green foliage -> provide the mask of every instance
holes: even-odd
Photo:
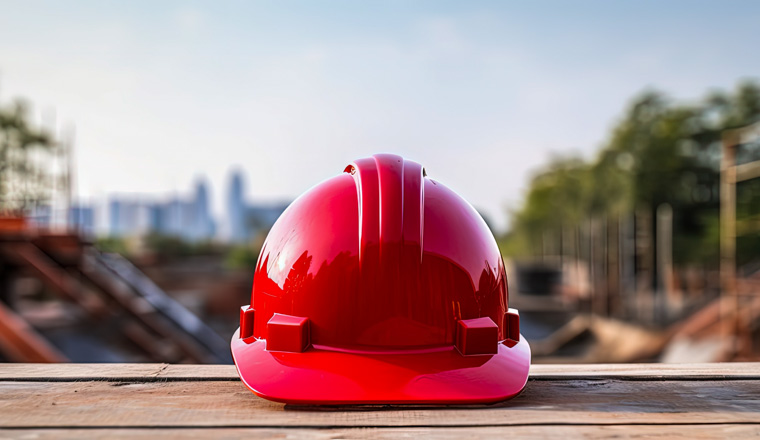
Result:
[[[56,145],[49,133],[35,127],[29,122],[28,107],[23,101],[18,101],[10,105],[0,107],[0,208],[4,211],[19,211],[46,198],[49,188],[49,177],[44,167],[39,164],[34,155],[38,151],[50,151]]]
[[[679,263],[717,263],[719,248],[719,187],[722,131],[746,125],[760,120],[760,84],[747,82],[739,85],[733,94],[714,92],[698,103],[687,105],[674,103],[661,93],[649,91],[637,97],[612,132],[609,139],[593,161],[589,162],[576,158],[555,159],[533,178],[522,208],[513,213],[512,230],[501,240],[506,255],[527,255],[540,253],[547,233],[579,226],[590,218],[620,216],[644,209],[654,213],[660,204],[667,203],[674,209],[674,262]],[[746,191],[740,186],[737,194],[739,218],[752,214],[742,206],[760,206],[760,191]]]
[[[737,217],[738,221],[737,226],[737,264],[742,265],[748,263],[753,259],[758,259],[760,252],[760,179],[754,179],[744,182],[740,182],[737,186]]]
[[[239,269],[252,270],[255,268],[259,255],[264,243],[268,231],[261,231],[250,243],[235,245],[228,249],[226,260],[226,265],[232,269]]]
[[[223,251],[211,241],[191,242],[177,236],[160,234],[154,232],[149,234],[144,238],[143,245],[146,250],[153,255],[161,259],[174,259],[191,256],[217,254]]]
[[[239,269],[252,270],[255,266],[266,234],[262,233],[251,242],[246,244],[226,245],[209,241],[197,242],[191,242],[176,236],[152,233],[142,238],[135,237],[129,240],[116,237],[101,237],[96,241],[95,246],[102,251],[118,253],[124,255],[148,254],[157,259],[163,261],[177,260],[188,257],[216,255],[223,258],[226,266],[231,269]]]
[[[104,252],[117,253],[123,255],[129,255],[128,249],[126,243],[123,239],[114,237],[103,237],[96,240],[95,245],[98,249]]]
[[[532,249],[539,249],[544,231],[558,229],[566,225],[577,224],[585,217],[593,201],[590,197],[593,193],[590,166],[578,158],[556,158],[549,166],[549,170],[538,175],[533,179],[524,208],[513,214],[514,233],[509,235],[503,242],[505,253],[513,255],[523,255],[530,254]]]
[[[243,245],[238,245],[231,248],[228,253],[225,261],[227,266],[232,269],[242,269],[253,270],[256,266],[257,261],[259,254],[259,250],[251,246]]]
[[[159,257],[169,259],[192,255],[193,253],[193,246],[188,242],[177,236],[165,235],[154,233],[149,233],[144,240],[144,246],[148,252]]]

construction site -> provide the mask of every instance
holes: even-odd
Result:
[[[675,101],[663,93],[646,91],[632,99],[597,152],[588,157],[560,156],[533,170],[521,202],[510,209],[506,230],[491,229],[500,248],[509,282],[509,307],[520,309],[522,334],[531,342],[534,363],[702,362],[760,360],[760,82],[743,81],[730,91],[715,92],[696,102]],[[289,202],[251,204],[246,195],[242,170],[232,171],[225,210],[218,219],[212,216],[209,184],[197,178],[193,195],[141,201],[139,195],[112,197],[106,206],[110,216],[96,227],[96,209],[80,202],[73,130],[59,129],[53,121],[35,121],[23,100],[0,106],[0,360],[7,362],[119,362],[232,363],[228,341],[239,325],[238,308],[249,303],[254,269],[267,232]],[[217,235],[217,225],[227,225],[227,236]],[[500,186],[489,184],[489,190],[499,196]]]
[[[560,363],[617,362],[663,362],[667,363],[757,361],[760,354],[760,270],[758,249],[750,250],[750,259],[737,263],[737,245],[759,231],[758,217],[737,219],[737,185],[760,178],[760,160],[737,162],[737,156],[747,156],[745,149],[757,144],[760,134],[760,123],[722,132],[719,184],[720,234],[720,267],[676,268],[673,259],[673,209],[667,204],[659,205],[654,212],[642,210],[626,215],[601,216],[591,219],[577,230],[565,230],[566,236],[553,241],[554,247],[543,246],[538,257],[525,264],[512,266],[518,280],[509,301],[540,326],[553,313],[560,324],[544,326],[544,333],[534,336],[533,354],[539,362]]]
[[[0,3],[0,439],[293,438],[759,439],[760,435],[760,57],[754,56],[760,37],[760,3],[746,0],[728,2],[478,1],[323,1],[111,2],[37,0]]]
[[[757,219],[736,219],[736,185],[760,177],[760,160],[736,164],[737,149],[760,138],[760,124],[723,133],[720,181],[721,263],[718,271],[675,271],[672,259],[672,210],[658,208],[655,220],[642,211],[626,216],[596,218],[575,229],[565,229],[565,236],[551,245],[542,245],[541,254],[530,259],[506,259],[510,282],[510,306],[521,310],[523,333],[530,339],[535,363],[699,362],[760,360],[760,268],[756,259],[738,267],[736,260],[736,245],[743,235],[758,230]],[[236,310],[249,299],[252,271],[230,271],[219,254],[171,259],[167,262],[145,254],[128,257],[98,248],[88,236],[72,227],[41,225],[30,217],[6,215],[0,221],[0,358],[7,362],[118,362],[231,363],[227,338],[238,326]]]

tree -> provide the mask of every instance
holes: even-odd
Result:
[[[33,126],[29,120],[28,105],[22,101],[17,101],[11,105],[0,107],[0,209],[5,213],[22,211],[45,199],[49,189],[49,172],[35,155],[37,151],[51,151],[56,145],[51,135],[47,132]]]
[[[512,229],[504,241],[506,251],[513,254],[540,253],[545,247],[543,241],[548,232],[560,230],[568,226],[576,227],[593,216],[613,218],[641,211],[650,213],[652,219],[659,205],[668,204],[673,208],[673,258],[675,263],[702,263],[717,264],[719,254],[718,243],[719,194],[721,137],[724,130],[749,124],[760,119],[760,85],[752,82],[740,83],[732,95],[715,91],[699,103],[686,105],[675,103],[660,92],[647,91],[634,100],[595,159],[589,163],[577,158],[554,160],[532,180],[524,205],[513,214]],[[760,194],[754,194],[754,184],[738,191],[738,212],[755,212],[750,208],[760,206]],[[760,148],[744,148],[745,160],[760,156]]]

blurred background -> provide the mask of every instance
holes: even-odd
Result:
[[[510,279],[510,306],[520,309],[523,334],[531,341],[535,362],[695,362],[760,360],[760,122],[760,5],[751,1],[524,2],[370,1],[202,2],[0,1],[0,362],[231,362],[227,341],[238,325],[238,306],[248,304],[254,266],[267,231],[290,201],[311,186],[340,172],[349,161],[378,152],[393,152],[425,164],[428,174],[457,191],[480,211],[499,241]]]

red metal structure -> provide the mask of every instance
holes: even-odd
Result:
[[[251,306],[241,309],[241,328],[232,338],[232,353],[242,380],[254,393],[272,400],[293,403],[476,403],[497,401],[515,396],[525,387],[530,363],[530,348],[519,332],[519,314],[508,306],[506,274],[499,250],[490,230],[475,209],[450,189],[427,177],[421,165],[394,155],[383,154],[355,161],[343,173],[316,186],[293,202],[271,229],[258,260],[254,278]]]
[[[23,275],[38,278],[51,291],[67,302],[76,305],[93,324],[107,322],[112,323],[117,330],[152,360],[164,362],[190,362],[217,363],[229,361],[229,354],[226,343],[212,329],[170,297],[129,261],[120,255],[103,253],[74,233],[54,233],[38,229],[24,219],[17,217],[0,217],[0,285],[7,287],[9,279]],[[68,360],[59,352],[5,302],[8,289],[0,288],[0,356],[12,361],[25,362],[58,362]]]

